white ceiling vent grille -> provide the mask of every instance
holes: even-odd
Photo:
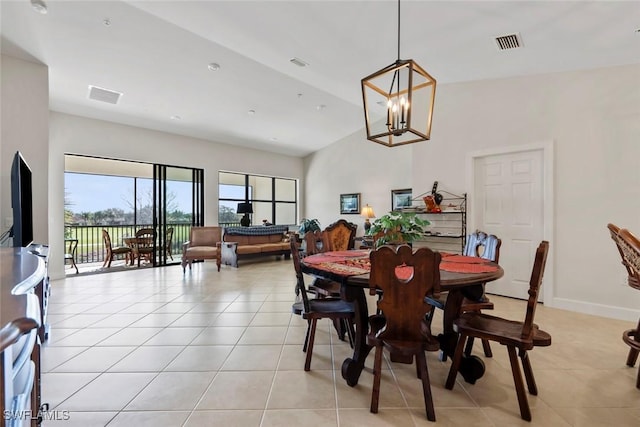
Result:
[[[300,67],[304,67],[308,66],[308,63],[307,63],[301,59],[296,57],[290,59],[290,62]]]
[[[115,91],[89,85],[89,91],[88,98],[91,99],[112,104],[117,104],[119,100],[122,95],[122,93]]]
[[[500,51],[501,50],[507,50],[514,49],[522,47],[522,43],[521,38],[519,33],[515,33],[507,35],[495,37],[495,40]]]

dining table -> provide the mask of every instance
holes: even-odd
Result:
[[[355,334],[352,356],[343,361],[341,372],[348,385],[353,387],[357,384],[366,359],[372,347],[366,344],[366,337],[369,331],[369,312],[365,290],[369,289],[370,264],[369,259],[370,250],[350,250],[342,251],[325,252],[307,256],[301,260],[301,268],[304,273],[340,283],[341,298],[354,303],[355,319]],[[453,356],[458,336],[453,327],[453,322],[459,315],[464,297],[483,296],[483,284],[501,278],[505,272],[498,264],[478,257],[471,257],[454,254],[441,253],[442,257],[440,265],[440,292],[448,292],[443,315],[443,333],[438,336],[441,351],[449,357]],[[484,364],[477,356],[463,357],[460,370],[466,381],[473,383],[484,374]]]

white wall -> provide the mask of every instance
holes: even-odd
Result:
[[[299,179],[303,178],[303,160],[299,158],[270,153],[192,138],[54,112],[50,113],[50,191],[52,195],[50,205],[51,227],[50,240],[52,246],[63,245],[64,203],[64,154],[69,153],[128,160],[161,163],[176,166],[203,168],[205,172],[205,225],[217,224],[218,170],[226,170],[287,177]],[[63,277],[63,263],[61,258],[51,261],[52,277]]]
[[[12,224],[12,215],[10,185],[10,176],[12,160],[16,151],[21,151],[32,171],[32,178],[34,211],[33,215],[34,227],[34,241],[47,244],[49,224],[46,209],[48,197],[47,187],[48,171],[48,128],[49,114],[48,69],[45,65],[29,62],[0,54],[0,106],[1,110],[0,121],[1,126],[0,149],[0,233],[4,233]]]
[[[555,205],[553,247],[554,295],[545,295],[545,304],[590,313],[636,321],[640,312],[640,293],[624,284],[625,273],[605,225],[610,221],[640,234],[640,65],[445,85],[438,86],[431,141],[411,145],[411,165],[392,170],[376,169],[377,186],[368,185],[368,200],[389,199],[389,189],[403,182],[414,190],[414,195],[430,190],[433,181],[438,179],[441,188],[457,193],[466,192],[465,160],[467,153],[495,147],[507,147],[553,140],[555,149]],[[396,156],[404,158],[405,153],[395,154],[396,148],[377,151],[375,144],[365,141],[364,135],[354,135],[327,148],[306,159],[306,212],[329,215],[326,197],[335,198],[336,186],[344,189],[345,183],[365,181],[371,165],[380,165],[381,158],[398,162]],[[349,159],[341,162],[353,165],[338,172],[332,163],[344,156]],[[339,179],[329,178],[324,187],[321,171],[330,171]]]
[[[403,146],[392,149],[366,140],[366,135],[363,129],[336,143],[305,158],[305,184],[302,191],[304,195],[304,217],[317,218],[323,228],[341,218],[358,225],[357,236],[364,235],[364,218],[355,214],[340,215],[339,194],[350,193],[361,193],[361,207],[368,203],[378,217],[391,210],[391,190],[411,187],[411,146]]]

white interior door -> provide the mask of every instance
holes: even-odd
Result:
[[[503,278],[486,286],[487,293],[526,299],[531,272],[536,249],[544,235],[544,152],[540,149],[491,155],[474,158],[474,208],[472,214],[476,228],[499,237],[502,241],[499,262],[504,269],[505,273]],[[541,289],[539,300],[543,301]]]

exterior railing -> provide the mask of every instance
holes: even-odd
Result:
[[[77,264],[86,263],[94,263],[104,261],[106,250],[101,230],[106,229],[110,236],[112,247],[124,246],[124,237],[134,236],[136,231],[142,228],[153,228],[152,224],[139,224],[137,225],[66,225],[65,228],[66,233],[65,238],[77,239],[78,243],[76,251],[75,260]],[[191,224],[185,223],[172,223],[167,225],[167,228],[172,227],[174,228],[171,244],[171,255],[182,254],[182,244],[189,239]]]

